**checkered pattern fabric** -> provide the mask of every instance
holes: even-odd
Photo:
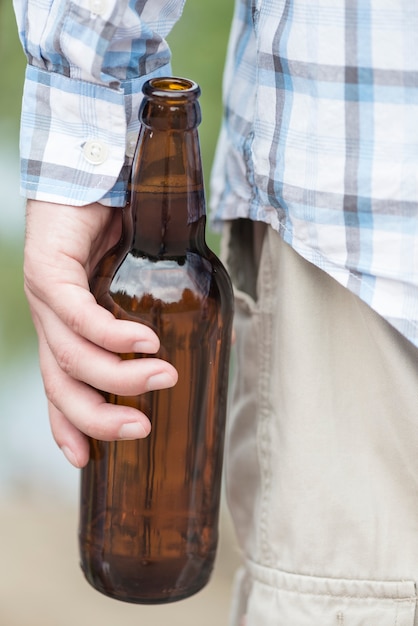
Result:
[[[238,0],[224,80],[225,116],[213,177],[212,206],[217,220],[240,216],[268,222],[306,259],[320,267],[358,295],[418,346],[418,5],[412,0]]]
[[[412,0],[237,0],[224,79],[225,114],[212,180],[212,205],[214,222],[246,216],[269,223],[301,254],[357,294],[418,346],[418,4]],[[21,143],[23,191],[28,197],[80,205],[93,201],[119,206],[124,204],[129,164],[137,132],[141,85],[150,76],[170,73],[170,53],[164,38],[181,14],[184,0],[14,0],[21,38],[29,60],[23,103]]]
[[[65,202],[79,206],[98,200],[107,205],[124,206],[126,199],[126,188],[132,156],[132,147],[139,131],[138,113],[143,82],[151,77],[170,74],[170,51],[164,39],[181,14],[184,0],[75,0],[14,0],[20,36],[28,61],[22,108],[21,137],[22,189],[26,197],[60,203]]]

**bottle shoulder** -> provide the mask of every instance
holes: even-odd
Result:
[[[178,302],[186,297],[190,306],[193,299],[198,303],[210,299],[217,299],[228,292],[229,284],[229,278],[224,267],[216,256],[208,250],[204,254],[199,250],[188,250],[185,255],[174,258],[166,258],[156,259],[130,251],[126,253],[124,257],[116,266],[112,268],[110,262],[104,264],[96,270],[92,285],[92,291],[99,300],[107,299],[107,295],[117,299],[123,298],[125,303],[129,300],[138,302],[146,298],[160,301],[166,304]]]

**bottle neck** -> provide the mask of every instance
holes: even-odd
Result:
[[[188,250],[194,249],[204,242],[205,210],[204,188],[198,135],[197,128],[182,130],[160,130],[142,125],[132,172],[130,205],[132,225],[132,247],[137,254],[146,255],[152,258],[171,258],[185,256]]]

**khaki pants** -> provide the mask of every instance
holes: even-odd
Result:
[[[227,497],[245,562],[237,577],[231,624],[238,626],[245,614],[247,626],[416,626],[416,583],[418,579],[418,350],[368,307],[330,277],[295,253],[270,227],[265,233],[257,278],[254,273],[251,223],[240,220],[233,225],[224,247],[236,289],[236,319],[235,372],[227,439],[226,462]]]

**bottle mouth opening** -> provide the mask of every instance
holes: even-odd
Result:
[[[189,79],[178,77],[158,77],[148,80],[143,87],[143,93],[149,97],[160,97],[179,100],[192,96],[197,97],[200,95],[200,88],[197,83]]]

